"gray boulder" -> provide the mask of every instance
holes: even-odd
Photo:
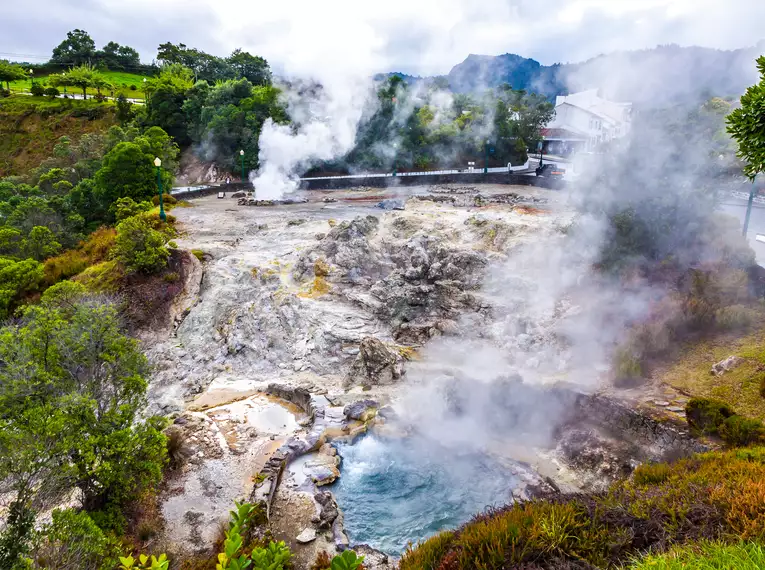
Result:
[[[344,382],[347,388],[358,385],[367,386],[390,385],[399,380],[403,373],[403,357],[396,351],[390,348],[380,340],[373,337],[366,337],[361,341],[358,354]]]

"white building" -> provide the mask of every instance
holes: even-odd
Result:
[[[597,150],[601,143],[625,136],[631,129],[632,104],[611,102],[598,96],[598,90],[594,89],[556,98],[556,116],[542,133],[544,137],[544,149],[546,153],[567,155],[580,150],[593,151]]]

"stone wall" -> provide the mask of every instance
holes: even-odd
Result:
[[[559,190],[565,186],[565,181],[541,177],[521,175],[512,175],[501,172],[491,173],[463,173],[388,177],[376,176],[370,177],[301,179],[301,189],[314,190],[340,189],[358,187],[369,187],[382,188],[400,186],[413,186],[455,183],[474,184],[499,184],[533,186]]]

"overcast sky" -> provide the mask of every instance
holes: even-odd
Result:
[[[70,29],[80,28],[89,32],[99,47],[111,40],[137,48],[145,62],[154,59],[159,42],[180,42],[222,56],[239,47],[267,58],[278,72],[306,73],[317,65],[342,68],[346,71],[372,72],[394,70],[417,74],[443,74],[469,54],[517,53],[547,63],[580,61],[599,54],[620,49],[635,49],[670,43],[732,49],[754,45],[765,38],[765,0],[293,0],[28,0],[1,0],[0,5],[0,58],[35,61],[45,59]]]

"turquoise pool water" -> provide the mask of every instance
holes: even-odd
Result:
[[[482,454],[458,453],[415,439],[390,439],[369,435],[352,445],[339,443],[338,450],[342,458],[341,478],[330,488],[345,516],[345,528],[352,544],[367,544],[388,554],[399,556],[410,542],[415,543],[445,529],[457,527],[490,506],[499,506],[508,503],[516,481],[506,465],[501,465]]]

